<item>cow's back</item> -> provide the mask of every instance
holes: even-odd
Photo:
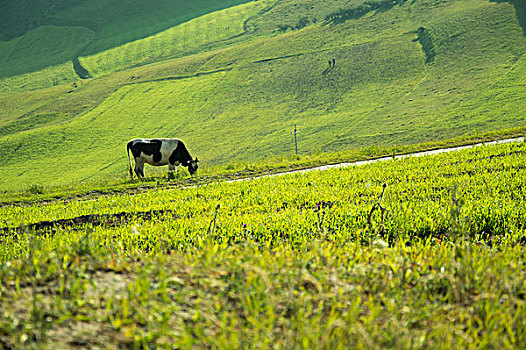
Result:
[[[161,152],[163,155],[163,159],[165,154],[169,157],[178,146],[180,140],[176,138],[172,139],[166,138],[160,138],[156,140],[160,140],[162,142],[161,147]]]

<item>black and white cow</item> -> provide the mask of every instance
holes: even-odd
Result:
[[[133,139],[127,143],[127,149],[129,161],[129,169],[131,178],[133,179],[133,174],[130,154],[130,150],[135,160],[135,166],[134,170],[136,175],[140,179],[144,178],[144,162],[154,166],[158,166],[169,165],[169,170],[172,171],[180,164],[186,167],[192,176],[198,170],[198,158],[193,159],[182,141],[178,139],[160,138],[155,139]]]

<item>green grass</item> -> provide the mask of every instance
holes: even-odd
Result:
[[[38,71],[44,68],[70,61],[74,57],[84,48],[85,44],[95,37],[95,33],[87,28],[77,27],[41,26],[33,30],[29,31],[22,36],[7,42],[0,41],[0,77],[15,76],[24,73]]]
[[[134,41],[118,47],[90,56],[80,58],[81,63],[92,75],[97,76],[110,73],[117,70],[122,70],[134,66],[138,66],[177,56],[184,56],[199,50],[203,50],[203,46],[223,41],[243,34],[245,30],[243,26],[244,22],[270,4],[272,1],[257,1],[215,12],[202,16],[141,40]]]
[[[212,1],[208,0],[182,1],[159,0],[153,7],[149,1],[139,0],[125,0],[115,3],[104,0],[86,1],[70,1],[62,0],[48,1],[40,0],[34,1],[7,1],[0,12],[0,39],[5,40],[0,43],[0,77],[7,77],[24,73],[29,73],[48,66],[60,65],[82,55],[89,55],[119,46],[131,41],[144,38],[208,13],[247,2],[243,0],[232,0]]]
[[[114,60],[101,77],[76,82],[70,62],[0,80],[0,348],[275,348],[520,349],[526,347],[525,199],[525,142],[483,147],[429,157],[404,159],[348,168],[227,183],[221,180],[316,165],[364,159],[524,134],[524,83],[526,71],[525,7],[520,2],[472,0],[417,0],[375,9],[340,21],[324,21],[334,11],[353,9],[364,1],[280,0],[244,22],[245,35],[209,45],[200,45],[221,35],[210,32],[183,49],[195,54],[122,70]],[[171,28],[168,17],[181,19],[162,6],[126,12],[120,3],[109,10],[99,1],[62,3],[41,12],[43,2],[10,2],[0,6],[0,28],[3,38],[37,34],[45,16],[71,28],[72,21],[96,12],[100,16],[90,29],[100,35],[85,50],[103,50]],[[201,161],[198,178],[182,174],[168,182],[164,169],[147,168],[147,182],[129,182],[125,146],[130,137],[179,136]],[[31,22],[4,20],[9,5],[25,13]],[[299,127],[299,156],[294,156],[293,124]],[[226,17],[221,24],[240,24],[239,18]],[[165,39],[169,31],[141,42]],[[124,47],[110,51],[114,58],[126,51]],[[138,45],[128,52],[144,55]],[[219,13],[191,22],[208,21]],[[109,24],[110,14],[120,14]],[[332,57],[337,65],[328,70]]]
[[[51,66],[35,72],[21,74],[1,79],[0,92],[0,98],[6,95],[8,99],[13,95],[20,93],[53,87],[76,82],[79,78],[73,69],[73,65],[70,61],[59,65]],[[23,109],[27,104],[26,100],[21,106]]]
[[[12,228],[0,233],[0,340],[5,347],[93,348],[97,346],[147,348],[231,348],[374,348],[523,348],[526,343],[524,219],[525,143],[517,143],[466,150],[429,157],[404,159],[365,166],[173,190],[162,188],[131,196],[115,194],[92,199],[0,207],[0,226]],[[33,230],[30,225],[45,220],[64,220],[62,226]],[[389,211],[384,221],[372,209],[377,203]],[[67,220],[83,216],[85,222],[72,226]]]
[[[79,61],[89,77],[102,75],[175,57],[185,56],[193,53],[210,50],[229,45],[246,31],[245,22],[270,5],[273,1],[264,1],[252,1],[246,4],[217,11],[192,19],[153,35],[133,41],[126,42],[114,48],[93,51],[85,50],[86,42],[93,41],[94,34],[102,35],[96,31],[82,27],[73,27],[69,28],[53,26],[42,26],[30,31],[22,36],[7,42],[0,42],[0,48],[5,48],[0,53],[0,61],[5,63],[0,70],[0,95],[19,93],[77,81],[79,78],[71,62],[61,63],[80,57]],[[82,33],[86,34],[84,40],[78,36]],[[181,8],[178,11],[184,11],[189,9]],[[229,4],[228,0],[224,5]],[[83,79],[84,74],[80,74]]]
[[[204,166],[236,161],[254,162],[294,154],[291,132],[295,123],[300,128],[299,149],[301,154],[307,155],[373,146],[391,146],[441,140],[470,133],[480,134],[492,131],[524,126],[523,80],[526,43],[517,8],[511,4],[469,0],[441,2],[426,1],[406,2],[381,11],[373,10],[361,17],[336,24],[323,21],[331,9],[308,2],[283,2],[252,17],[245,25],[251,32],[211,51],[125,70],[87,81],[75,88],[69,85],[51,90],[0,97],[8,107],[2,118],[3,136],[0,140],[1,189],[21,189],[35,183],[56,185],[124,176],[127,164],[123,146],[127,140],[136,137],[178,137],[184,140],[192,153],[201,159]],[[279,34],[277,28],[281,24],[283,11],[289,11],[291,24],[304,17],[308,11],[318,19],[315,24]],[[429,62],[419,40],[419,28],[423,28],[436,54]],[[337,61],[334,69],[329,69],[327,61],[333,58]],[[115,56],[125,48],[112,50]]]
[[[197,176],[192,177],[185,171],[180,169],[175,179],[169,179],[165,168],[148,167],[146,182],[130,180],[126,171],[113,177],[94,177],[87,180],[77,181],[73,180],[67,183],[60,182],[56,185],[44,184],[36,180],[32,181],[27,185],[15,187],[0,192],[0,205],[17,205],[28,203],[67,200],[74,198],[82,198],[89,199],[112,193],[138,193],[161,187],[175,188],[207,184],[213,182],[245,178],[316,167],[324,165],[352,162],[413,153],[451,147],[467,145],[523,136],[525,127],[495,131],[483,134],[470,134],[455,138],[418,144],[391,146],[373,146],[337,152],[319,152],[309,155],[274,156],[263,161],[253,162],[239,160],[215,165],[205,164],[201,165]]]

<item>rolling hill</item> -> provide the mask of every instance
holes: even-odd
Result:
[[[220,1],[200,0],[187,1],[157,0],[153,3],[143,0],[124,0],[116,2],[104,0],[85,1],[79,0],[6,0],[0,7],[0,46],[0,78],[34,71],[53,65],[58,65],[84,55],[89,55],[119,46],[131,41],[147,37],[202,15],[245,2],[248,0],[224,0]]]
[[[136,137],[181,137],[205,165],[237,160],[255,161],[294,152],[290,133],[295,123],[301,130],[299,144],[301,154],[320,153],[374,145],[406,144],[524,125],[526,108],[524,100],[526,72],[526,6],[518,1],[454,0],[359,0],[324,2],[309,0],[260,0],[234,6],[234,2],[214,2],[219,9],[199,7],[203,11],[185,10],[179,18],[188,19],[180,24],[153,20],[137,25],[142,34],[133,36],[128,32],[102,39],[94,27],[76,27],[79,41],[91,43],[82,49],[71,46],[59,51],[61,36],[55,33],[56,41],[47,41],[41,33],[56,30],[52,21],[36,27],[27,26],[17,32],[19,36],[1,44],[27,57],[35,57],[37,51],[52,48],[54,53],[37,60],[43,69],[31,72],[29,63],[0,55],[21,73],[0,79],[0,189],[22,188],[32,183],[58,184],[104,177],[125,176],[127,164],[124,146],[127,140]],[[70,60],[74,55],[93,78],[79,79]],[[25,52],[16,49],[25,35],[43,46],[30,45]],[[68,58],[52,66],[52,56]],[[125,22],[128,13],[119,11],[119,21]],[[80,11],[84,2],[78,1],[74,11]]]

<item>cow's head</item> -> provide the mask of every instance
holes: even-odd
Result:
[[[192,159],[188,161],[186,166],[187,166],[190,173],[190,175],[192,175],[197,172],[198,167],[198,163],[199,161],[197,157],[194,159],[196,160]]]

